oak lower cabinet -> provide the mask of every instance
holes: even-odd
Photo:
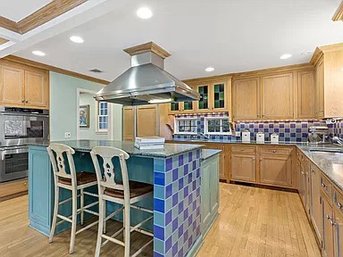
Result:
[[[310,211],[311,215],[310,216],[316,234],[319,242],[322,242],[323,217],[322,213],[321,198],[321,192],[320,194],[321,186],[321,171],[313,164],[311,164],[310,180],[311,192],[311,204]]]
[[[271,146],[260,146],[259,149],[260,158],[259,156],[259,183],[269,185],[285,187],[292,187],[292,170],[293,165],[292,161],[292,154],[293,148],[289,147],[277,146],[279,147]]]
[[[300,166],[298,171],[299,173],[299,177],[298,188],[299,194],[303,204],[306,213],[309,218],[310,212],[310,177],[309,179],[310,171],[310,162],[306,157],[301,154],[301,159],[299,160],[299,164]]]
[[[322,194],[322,206],[323,224],[323,228],[322,241],[323,239],[322,248],[322,255],[326,257],[334,257],[334,240],[333,227],[334,223],[333,218],[333,212],[331,204],[331,200],[327,199],[327,197],[326,196]]]
[[[211,157],[205,160],[202,160],[201,167],[201,215],[202,219],[201,224],[201,229],[203,237],[207,233],[211,226],[218,213],[219,201],[219,154]]]
[[[334,211],[334,221],[335,219],[334,228],[334,256],[337,257],[343,256],[343,210],[335,208]]]
[[[250,182],[255,182],[256,180],[256,151],[255,146],[247,146],[242,145],[238,146],[232,146],[231,151],[231,161],[230,159],[231,167],[231,180],[235,181]]]

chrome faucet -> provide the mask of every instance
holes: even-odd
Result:
[[[200,133],[200,136],[204,137],[203,138],[208,140],[209,138],[210,137],[206,134],[202,133]]]

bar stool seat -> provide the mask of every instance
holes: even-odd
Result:
[[[152,185],[140,182],[133,181],[129,181],[130,193],[130,198],[134,198],[149,193],[153,191],[153,187]],[[122,190],[114,189],[110,188],[106,188],[104,191],[104,194],[112,197],[117,198],[124,199],[124,191]],[[121,185],[123,184],[118,184]]]
[[[77,183],[78,186],[90,183],[95,182],[94,185],[98,184],[97,183],[97,178],[95,173],[83,172],[79,172],[81,173],[76,173],[76,177]],[[72,180],[69,178],[67,178],[59,177],[58,182],[67,185],[72,185]]]

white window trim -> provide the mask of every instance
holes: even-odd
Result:
[[[191,117],[193,118],[185,117],[178,117],[174,119],[174,127],[175,129],[174,134],[185,135],[197,135],[197,123],[196,126],[196,132],[179,132],[178,121],[181,120],[197,120],[197,117]]]
[[[208,132],[208,120],[214,120],[218,119],[221,120],[221,125],[222,123],[222,119],[229,119],[229,117],[225,116],[219,116],[217,117],[205,117],[204,120],[204,134],[211,135],[232,135],[231,126],[229,126],[230,131],[228,132]],[[222,125],[221,128],[222,130]]]
[[[96,107],[96,134],[103,135],[107,135],[109,132],[110,126],[111,108],[109,104],[108,102],[107,104],[107,120],[108,124],[107,129],[100,129],[99,126],[99,105],[101,101],[98,101]],[[106,115],[101,115],[104,116]]]

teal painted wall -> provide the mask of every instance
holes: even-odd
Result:
[[[97,84],[97,83],[81,79],[54,72],[50,72],[50,138],[52,141],[57,140],[65,140],[64,136],[65,132],[71,132],[71,136],[70,140],[77,139],[77,127],[78,123],[77,106],[78,105],[77,98],[77,89],[84,89],[97,92],[101,89],[101,85]],[[112,139],[117,140],[121,140],[122,131],[122,113],[120,105],[113,105],[113,128]]]

